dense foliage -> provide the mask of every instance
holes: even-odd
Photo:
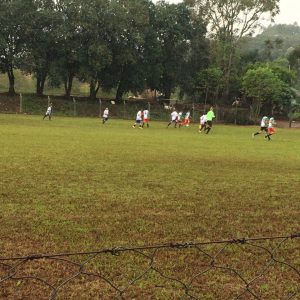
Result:
[[[207,42],[205,38],[206,28],[201,16],[194,14],[192,8],[184,4],[177,5],[160,2],[155,5],[150,1],[144,0],[121,1],[117,0],[9,0],[0,2],[0,65],[1,71],[7,73],[10,84],[9,92],[14,95],[14,69],[20,69],[28,74],[33,74],[37,80],[36,93],[42,96],[46,79],[54,86],[63,84],[65,88],[65,94],[68,98],[71,94],[73,79],[76,77],[82,81],[90,84],[90,98],[95,98],[100,87],[105,90],[116,89],[116,100],[121,100],[124,93],[129,92],[137,93],[147,88],[156,89],[162,92],[165,98],[169,98],[176,87],[180,86],[183,93],[192,94],[194,82],[194,77],[207,63]]]
[[[295,97],[290,87],[297,87],[300,61],[299,44],[292,43],[300,34],[298,25],[279,25],[267,28],[262,34],[251,37],[260,24],[260,18],[267,14],[272,17],[278,13],[278,0],[259,1],[215,0],[211,1],[197,0],[190,0],[177,4],[170,4],[164,1],[154,3],[148,0],[5,0],[0,2],[0,71],[7,74],[9,81],[9,94],[15,94],[15,81],[14,70],[18,69],[36,78],[36,95],[43,95],[46,82],[53,86],[64,86],[65,95],[68,99],[72,93],[73,80],[76,78],[90,86],[90,98],[95,99],[99,90],[108,91],[114,90],[116,100],[121,101],[124,94],[129,92],[136,94],[148,89],[157,91],[168,100],[176,90],[180,99],[213,104],[231,104],[236,97],[242,98],[244,104],[254,106],[255,116],[264,108],[271,111],[276,107],[287,107]]]

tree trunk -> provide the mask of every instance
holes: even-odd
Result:
[[[123,81],[124,80],[126,80],[126,78],[124,78],[126,75],[126,71],[125,73],[126,67],[127,66],[122,66],[121,74],[120,75],[120,79],[118,85],[115,99],[117,102],[121,102],[122,100],[122,98],[125,92]]]
[[[171,89],[167,89],[167,91],[166,89],[164,93],[165,99],[170,99],[171,97]]]
[[[124,91],[122,87],[122,86],[121,82],[118,86],[115,99],[117,102],[121,102],[122,100],[122,96],[123,98]]]
[[[219,95],[220,85],[218,84],[217,86],[214,94],[213,105],[216,105],[217,103],[217,102]]]
[[[250,117],[249,117],[253,122],[257,122],[261,110],[262,102],[260,98],[261,97],[255,97],[257,98],[253,98],[253,101],[250,110]]]
[[[269,101],[271,102],[270,105],[270,115],[273,116],[274,114],[274,105],[273,100]]]
[[[90,98],[91,100],[95,100],[97,96],[97,94],[99,90],[100,86],[99,82],[95,82],[94,80],[91,80],[90,85]]]
[[[15,78],[12,66],[9,66],[7,73],[8,74],[9,84],[9,89],[8,94],[12,96],[14,96],[16,94],[15,89]]]
[[[227,68],[225,76],[225,85],[224,100],[228,102],[230,90],[230,79],[232,68],[232,64],[233,50],[230,50],[230,54],[229,55]]]
[[[207,85],[205,95],[205,99],[203,111],[203,114],[205,114],[206,110],[206,106],[208,98],[208,87]]]
[[[38,74],[37,74],[36,91],[36,95],[39,96],[43,96],[44,92],[44,88],[47,75],[45,74],[40,74],[42,73]]]
[[[72,89],[73,82],[74,76],[73,74],[69,74],[68,78],[64,85],[65,85],[65,96],[66,98],[70,98]]]

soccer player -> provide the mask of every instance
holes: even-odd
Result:
[[[190,111],[187,111],[185,115],[184,123],[183,124],[187,127],[189,127],[190,121]]]
[[[211,107],[209,111],[208,113],[207,111],[206,118],[206,127],[204,131],[206,132],[207,135],[210,131],[212,127],[212,121],[215,117],[213,110],[213,107]]]
[[[182,117],[183,113],[181,110],[178,114],[177,118],[177,122],[179,126],[179,129],[182,125]]]
[[[174,107],[172,114],[171,112],[171,121],[168,123],[167,128],[173,123],[174,124],[174,128],[177,128],[178,114],[176,110],[175,109]]]
[[[49,120],[51,120],[52,108],[52,103],[49,103],[47,110],[43,118],[43,121],[48,115]]]
[[[144,127],[144,124],[147,124],[147,128],[149,128],[149,122],[150,118],[149,116],[149,112],[146,108],[143,112],[143,122],[142,127]]]
[[[206,129],[206,125],[207,119],[206,121],[206,116],[204,113],[200,118],[199,132],[201,133],[204,128],[204,132]]]
[[[143,129],[142,124],[142,110],[140,110],[137,112],[135,124],[131,127],[135,128],[138,123],[140,129]]]
[[[258,132],[252,134],[252,138],[254,138],[254,136],[261,134],[263,131],[267,133],[268,133],[268,117],[266,116],[264,116],[261,121],[260,130],[261,131],[256,131]]]
[[[271,140],[271,136],[275,133],[275,129],[274,126],[276,123],[273,117],[272,116],[269,120],[268,127],[268,132],[266,136],[265,137],[266,139],[267,137],[269,141]]]
[[[102,120],[102,124],[103,124],[108,120],[109,116],[109,110],[110,109],[106,108],[103,113]]]

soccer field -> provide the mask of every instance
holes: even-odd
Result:
[[[158,244],[170,242],[204,241],[243,237],[274,236],[299,232],[300,206],[300,131],[295,129],[277,129],[277,133],[269,143],[261,134],[252,139],[251,135],[258,127],[242,127],[215,125],[209,135],[199,134],[197,125],[179,129],[166,128],[166,123],[152,122],[149,129],[132,128],[133,121],[111,120],[103,126],[99,119],[75,118],[55,118],[50,122],[39,116],[0,115],[0,141],[1,155],[0,168],[1,184],[0,188],[1,214],[0,222],[1,234],[1,256],[15,256],[33,253],[77,252],[118,246]]]

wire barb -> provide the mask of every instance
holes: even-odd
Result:
[[[163,289],[166,294],[165,299],[255,299],[300,299],[300,232],[286,236],[251,238],[242,238],[205,242],[197,242],[173,243],[133,247],[117,247],[95,251],[51,254],[33,254],[26,256],[0,257],[0,298],[45,299],[68,299],[75,295],[80,298],[113,299],[152,299],[159,295]],[[90,291],[83,288],[88,286],[92,287]],[[78,294],[85,290],[86,295]]]

